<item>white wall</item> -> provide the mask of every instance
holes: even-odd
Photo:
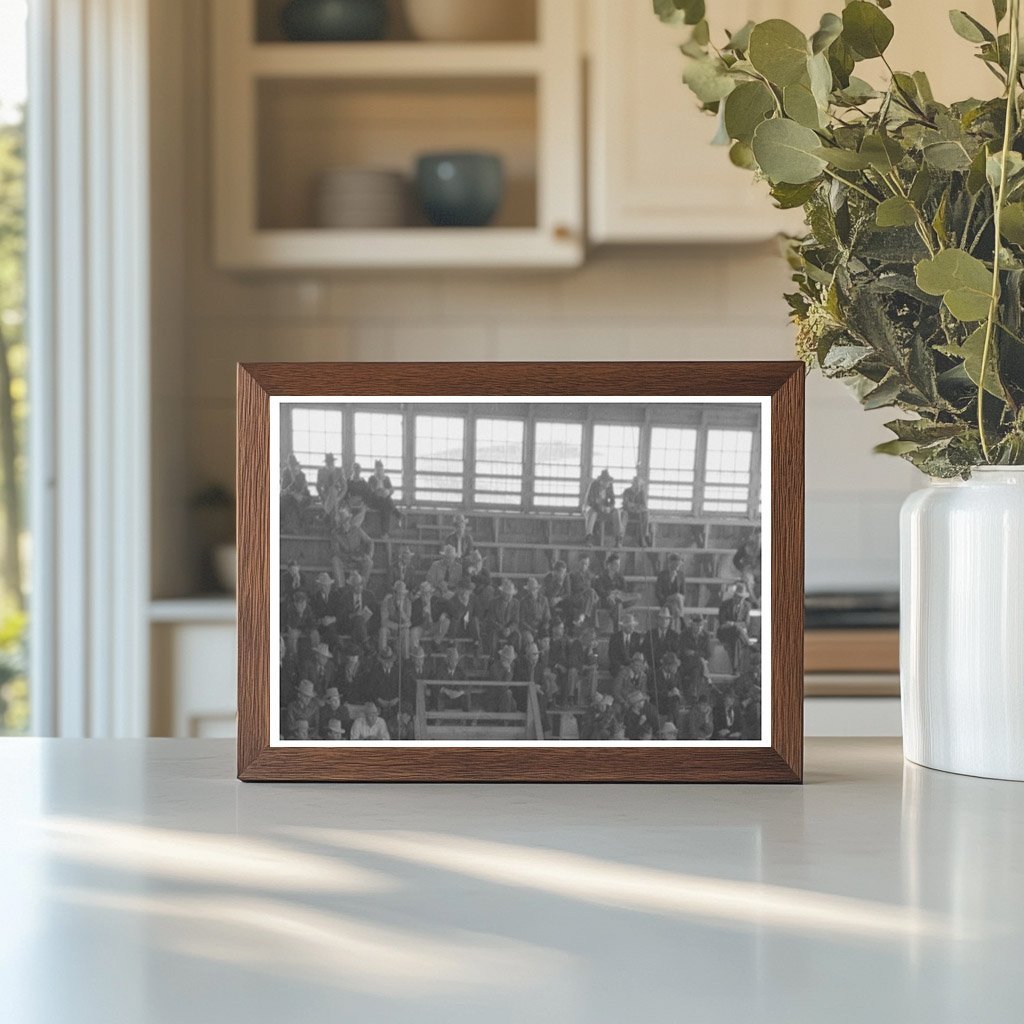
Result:
[[[241,277],[215,272],[209,258],[207,91],[203,0],[185,0],[185,95],[180,124],[155,125],[156,130],[183,134],[180,172],[184,186],[184,379],[181,387],[157,392],[180,409],[185,460],[190,487],[234,478],[234,363],[247,360],[726,359],[792,359],[792,336],[782,298],[789,271],[772,246],[676,248],[597,252],[585,268],[569,273],[408,273]],[[885,414],[866,415],[839,384],[808,380],[807,496],[808,588],[896,586],[897,576],[897,511],[904,496],[916,485],[916,471],[896,460],[871,454],[872,445],[885,438]]]

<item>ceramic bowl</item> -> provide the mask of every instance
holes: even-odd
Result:
[[[417,162],[416,187],[418,197],[427,219],[435,226],[476,227],[488,225],[497,213],[504,195],[504,173],[502,159],[494,154],[478,152],[449,152],[422,155]]]
[[[291,0],[282,11],[281,18],[282,28],[286,38],[293,41],[366,41],[381,39],[386,31],[388,19],[387,0]]]

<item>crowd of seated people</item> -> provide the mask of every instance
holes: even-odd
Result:
[[[718,740],[759,738],[761,723],[758,639],[751,630],[752,597],[745,577],[724,586],[713,636],[703,618],[688,611],[681,558],[672,553],[653,581],[658,605],[649,629],[642,629],[633,610],[640,596],[623,575],[618,551],[579,551],[570,565],[556,560],[547,573],[520,580],[492,573],[462,514],[455,514],[434,558],[422,560],[398,542],[394,563],[384,572],[373,573],[373,542],[363,528],[367,507],[380,509],[385,527],[399,512],[374,499],[355,466],[347,482],[328,455],[317,479],[320,511],[330,525],[332,571],[305,572],[293,561],[282,570],[280,587],[281,661],[281,735],[288,740],[416,740],[417,681],[426,680],[425,700],[435,722],[454,712],[453,721],[473,724],[473,713],[522,714],[533,692],[547,738],[595,740]],[[709,666],[713,646],[724,647],[732,669],[723,681],[712,676]],[[282,484],[282,502],[300,498],[295,464],[288,464]],[[745,567],[759,571],[759,560],[747,549]],[[316,501],[305,486],[307,509]]]

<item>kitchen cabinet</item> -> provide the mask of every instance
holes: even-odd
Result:
[[[589,232],[592,243],[691,243],[759,240],[803,227],[800,211],[776,211],[767,195],[767,187],[730,163],[725,148],[709,145],[716,128],[715,120],[701,113],[681,78],[684,62],[677,48],[690,29],[660,23],[645,0],[588,0],[588,138]],[[928,71],[937,98],[945,100],[994,95],[999,83],[974,58],[971,45],[953,34],[944,5],[939,7],[926,0],[902,0],[887,10],[897,32],[888,56],[894,67]],[[843,7],[823,0],[709,0],[707,7],[714,39],[752,19],[785,18],[811,34],[824,11]],[[993,21],[989,0],[970,0],[958,5],[986,23]],[[858,75],[878,82],[888,74],[880,61],[859,64]]]
[[[582,77],[579,6],[565,0],[535,0],[534,38],[476,42],[422,42],[399,30],[393,37],[373,42],[293,42],[280,37],[278,0],[219,0],[211,6],[213,111],[212,116],[214,252],[218,266],[232,270],[428,267],[539,267],[579,265],[583,257]],[[495,223],[483,228],[430,227],[411,200],[404,226],[350,229],[319,226],[313,198],[325,173],[341,167],[399,172],[410,180],[420,153],[457,150],[493,151],[503,159],[507,188]]]

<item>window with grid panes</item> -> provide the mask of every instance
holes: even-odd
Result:
[[[703,511],[710,512],[745,514],[748,510],[753,441],[753,432],[749,430],[721,429],[709,429],[707,435],[707,447],[704,480]]]
[[[537,507],[560,508],[579,508],[582,467],[582,445],[583,429],[580,423],[541,421],[535,424],[535,447],[534,455],[535,475],[533,505]]]
[[[373,472],[374,462],[378,459],[383,462],[386,475],[390,478],[394,489],[393,497],[397,502],[402,499],[403,451],[403,415],[399,413],[356,412],[354,418],[354,453],[356,461],[362,466],[364,478],[369,478]]]
[[[292,448],[305,474],[311,493],[315,493],[317,472],[324,464],[324,456],[329,453],[334,455],[337,467],[342,465],[343,417],[342,411],[325,407],[296,407],[291,410]]]
[[[477,503],[491,505],[518,506],[522,505],[524,421],[518,420],[478,419],[475,425],[475,466],[474,499]]]
[[[427,415],[417,415],[415,421],[415,501],[431,504],[462,503],[464,484],[464,443],[465,423],[463,418]]]
[[[650,510],[687,512],[692,510],[698,433],[696,429],[654,426],[651,430],[649,468],[648,505]]]
[[[617,497],[636,475],[639,459],[639,444],[640,430],[639,426],[597,423],[593,428],[592,455],[592,471],[596,478],[605,468],[611,473]]]

